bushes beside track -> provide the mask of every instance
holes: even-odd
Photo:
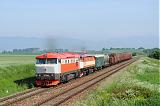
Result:
[[[25,64],[23,65],[17,65],[4,67],[0,67],[0,97],[2,97],[8,95],[24,90],[28,88],[30,88],[34,87],[34,83],[35,77],[34,78],[35,74],[35,68],[34,64]]]

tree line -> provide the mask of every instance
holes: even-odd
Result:
[[[160,49],[158,48],[155,48],[151,49],[147,49],[143,51],[148,55],[148,57],[158,59],[160,59]]]

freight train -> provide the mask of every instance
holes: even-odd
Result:
[[[48,52],[50,53],[45,53],[41,55],[36,56],[37,61],[35,65],[36,67],[36,86],[51,86],[56,85],[60,83],[64,83],[69,81],[69,80],[81,77],[89,74],[94,72],[95,71],[105,68],[105,67],[113,65],[118,63],[124,61],[131,59],[132,57],[131,53],[112,53],[108,55],[109,54],[84,54],[68,53],[70,52],[64,53],[60,53]]]

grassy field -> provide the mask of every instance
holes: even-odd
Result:
[[[26,64],[31,64],[35,62],[35,55],[0,55],[0,67],[13,65]]]
[[[35,56],[31,55],[19,55],[21,56],[15,55],[0,55],[0,97],[1,97],[12,94],[17,92],[22,91],[26,89],[34,87],[33,85],[35,77],[35,65],[34,67],[35,60]]]
[[[78,101],[72,105],[75,106],[160,106],[160,91],[159,86],[160,88],[159,65],[160,61],[153,59],[148,58],[144,58],[140,60],[139,60],[137,64],[133,64],[131,65],[126,69],[125,70],[123,75],[114,81],[114,83],[109,86],[104,84],[103,86],[99,86],[96,90],[89,92],[89,93],[86,97],[79,101]]]

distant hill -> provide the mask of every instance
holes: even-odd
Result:
[[[53,49],[58,48],[74,50],[82,50],[86,49],[93,50],[100,50],[105,47],[106,48],[112,48],[110,47],[117,48],[137,48],[141,47],[148,48],[154,48],[158,47],[159,42],[157,41],[159,40],[152,37],[141,36],[137,37],[136,36],[128,37],[119,37],[107,38],[107,36],[103,38],[95,39],[94,36],[89,39],[90,38],[81,38],[80,36],[76,38],[80,38],[78,39],[74,38],[70,38],[66,36],[64,37],[53,37],[55,38],[47,37],[0,37],[0,51],[5,50],[19,49],[30,48],[38,48],[42,49],[49,48]]]
[[[67,38],[38,38],[32,37],[34,38],[30,37],[0,37],[0,51],[5,50],[19,49],[28,48],[39,48],[43,49],[48,48],[59,48],[66,49],[64,48],[71,49],[80,49],[85,48],[84,45],[85,47],[85,42],[77,39]]]

